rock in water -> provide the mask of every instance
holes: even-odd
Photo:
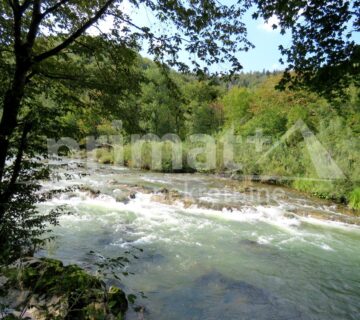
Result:
[[[232,279],[216,271],[212,271],[198,278],[191,284],[166,292],[166,296],[160,298],[164,301],[162,312],[175,315],[168,320],[182,319],[205,320],[232,320],[236,319],[247,320],[286,320],[290,319],[295,320],[306,319],[294,306],[263,289],[246,282]],[[155,314],[154,318],[158,317],[161,318],[161,314]],[[177,302],[182,301],[181,305]]]

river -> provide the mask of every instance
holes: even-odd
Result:
[[[76,263],[88,270],[94,270],[94,263],[103,257],[123,256],[129,251],[137,256],[123,271],[128,272],[128,276],[121,276],[121,282],[109,279],[109,283],[120,284],[126,292],[139,295],[136,304],[145,307],[142,313],[129,312],[126,319],[152,319],[156,320],[189,319],[209,320],[284,319],[360,319],[360,226],[334,221],[334,217],[342,217],[340,210],[333,204],[313,199],[288,189],[242,183],[213,175],[189,174],[167,174],[137,171],[119,167],[99,165],[92,163],[52,161],[55,174],[52,181],[43,182],[43,191],[58,188],[74,187],[72,191],[63,192],[47,202],[39,205],[40,210],[48,210],[59,205],[67,205],[73,214],[60,217],[60,225],[53,230],[57,238],[39,255],[61,259],[65,264]],[[138,292],[143,292],[147,297],[142,297]]]

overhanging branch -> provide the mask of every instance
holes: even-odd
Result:
[[[71,35],[63,42],[59,45],[50,50],[39,55],[34,57],[34,62],[38,63],[44,60],[57,54],[70,45],[78,38],[91,26],[97,21],[101,18],[101,17],[107,10],[116,0],[108,0],[99,10],[94,16],[87,21],[87,22]]]
[[[63,5],[70,1],[71,0],[62,0],[60,1],[53,6],[47,9],[43,12],[43,16],[47,16],[46,15],[55,11]]]

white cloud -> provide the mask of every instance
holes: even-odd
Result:
[[[267,21],[265,21],[262,23],[258,25],[258,28],[265,31],[269,32],[273,32],[274,31],[273,26],[274,24],[277,25],[279,24],[279,20],[277,16],[273,15],[275,16],[270,17]]]

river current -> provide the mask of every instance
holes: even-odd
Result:
[[[192,319],[206,320],[287,319],[360,319],[360,226],[334,221],[336,216],[341,217],[341,210],[331,203],[319,201],[287,189],[261,185],[248,185],[226,178],[213,175],[152,173],[92,163],[53,161],[54,175],[52,180],[43,183],[43,191],[61,188],[72,188],[39,205],[40,210],[48,210],[59,205],[67,205],[72,214],[60,216],[60,225],[53,230],[57,239],[39,254],[60,259],[66,264],[75,263],[89,270],[95,270],[95,263],[102,259],[130,254],[136,255],[124,269],[119,270],[120,282],[109,276],[108,282],[121,285],[126,292],[138,295],[136,305],[143,307],[140,312],[130,311],[126,319],[155,319],[159,320]]]

